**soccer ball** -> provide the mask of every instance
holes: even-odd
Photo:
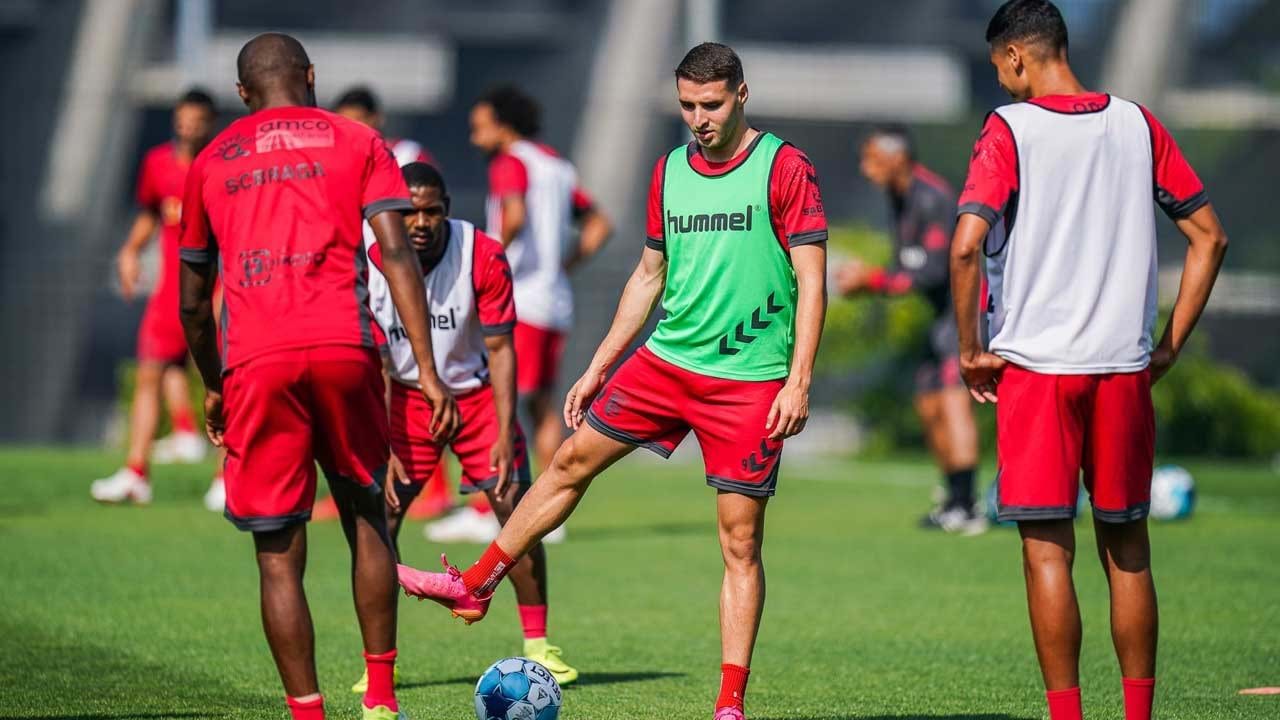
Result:
[[[1151,517],[1161,520],[1185,519],[1192,514],[1195,498],[1195,485],[1191,474],[1184,468],[1172,465],[1166,465],[1155,468],[1152,480],[1150,512]]]
[[[562,702],[561,688],[548,670],[540,664],[522,657],[513,657],[497,661],[480,677],[475,690],[475,705],[478,720],[557,720]]]

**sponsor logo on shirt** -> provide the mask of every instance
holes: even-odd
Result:
[[[308,251],[299,253],[274,252],[268,249],[253,249],[240,252],[239,259],[242,275],[238,282],[243,287],[260,287],[270,284],[276,272],[290,272],[297,268],[319,267],[325,260],[325,253]]]
[[[322,164],[316,161],[290,164],[275,165],[247,170],[234,177],[227,178],[224,182],[225,193],[229,195],[270,184],[300,180],[309,180],[326,175]]]
[[[448,314],[428,314],[431,330],[456,330],[458,326],[455,308],[450,308]],[[407,333],[402,325],[398,325],[390,329],[387,334],[391,342],[396,343],[404,341],[408,339]]]
[[[258,125],[256,131],[256,151],[262,153],[284,150],[319,147],[332,147],[334,143],[334,131],[331,123],[323,119],[281,119],[266,121]]]
[[[747,205],[744,212],[730,212],[693,214],[678,216],[668,212],[666,222],[672,234],[684,234],[704,232],[745,231],[752,231],[753,212],[759,210],[757,206]]]
[[[229,161],[250,155],[248,148],[251,142],[249,138],[238,133],[218,144],[214,149],[214,154],[224,161]]]

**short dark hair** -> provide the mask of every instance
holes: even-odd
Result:
[[[1014,42],[1023,42],[1040,46],[1048,55],[1057,56],[1066,54],[1068,50],[1068,34],[1067,27],[1059,9],[1049,0],[1008,0],[996,12],[990,21],[986,31],[986,41],[993,46],[1002,46]]]
[[[886,138],[901,143],[904,151],[908,159],[915,160],[915,150],[912,135],[908,126],[896,123],[887,123],[873,126],[863,139],[861,145],[865,146],[877,138]]]
[[[175,106],[188,105],[196,105],[202,107],[212,114],[215,112],[215,104],[213,98],[207,91],[198,86],[187,89],[179,98]]]
[[[509,127],[522,137],[529,138],[535,137],[541,132],[541,108],[533,98],[514,86],[510,85],[503,85],[491,89],[479,98],[477,104],[488,104],[493,110],[498,122]]]
[[[282,33],[266,32],[255,37],[244,45],[237,56],[237,72],[240,83],[246,87],[260,91],[266,86],[305,82],[305,74],[311,63],[305,49],[296,38]]]
[[[704,42],[689,50],[674,71],[677,79],[682,79],[701,84],[724,80],[731,89],[736,89],[744,80],[743,66],[739,57],[733,49],[726,45],[712,42]]]
[[[379,101],[371,89],[362,85],[349,88],[341,94],[334,105],[335,109],[345,107],[358,107],[370,114],[377,114],[380,109]]]
[[[406,165],[401,168],[407,187],[433,187],[438,188],[442,196],[447,196],[447,190],[443,176],[437,168],[427,163],[419,162],[414,162]]]

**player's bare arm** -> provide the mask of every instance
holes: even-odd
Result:
[[[1227,236],[1212,206],[1205,205],[1187,217],[1175,222],[1179,230],[1189,241],[1178,293],[1169,321],[1158,345],[1152,353],[1150,363],[1152,382],[1156,382],[1172,367],[1205,307],[1220,269],[1228,244]]]
[[[512,333],[484,337],[484,341],[487,353],[491,384],[500,433],[490,450],[490,469],[498,474],[498,482],[494,489],[495,494],[500,497],[506,494],[510,484],[515,454],[514,445],[516,430],[516,358]]]
[[[583,420],[590,402],[603,386],[606,374],[641,332],[666,285],[666,259],[661,251],[645,246],[641,260],[625,286],[610,328],[583,376],[571,388],[565,400],[564,417],[566,425],[576,430]]]
[[[218,447],[223,447],[224,418],[222,408],[222,365],[218,350],[216,329],[213,313],[213,297],[215,266],[212,262],[197,263],[182,259],[180,267],[180,303],[181,321],[190,351],[204,382],[205,396],[206,431],[211,442]]]
[[[1006,361],[995,354],[984,351],[979,336],[980,289],[981,283],[980,266],[982,244],[992,226],[977,214],[965,213],[958,220],[951,246],[951,278],[953,301],[958,329],[961,373],[972,396],[978,403],[997,402],[995,384]]]
[[[132,300],[136,293],[138,280],[141,274],[140,253],[147,245],[159,226],[159,219],[156,213],[149,209],[143,209],[137,213],[127,237],[116,258],[116,266],[122,294],[126,300]]]
[[[401,319],[419,367],[419,384],[433,411],[431,430],[433,434],[445,440],[452,438],[459,424],[457,405],[452,395],[438,377],[434,362],[421,268],[416,255],[406,236],[402,214],[387,210],[368,219],[382,253],[383,272],[387,279],[394,305]]]
[[[411,484],[402,463],[395,453],[391,452],[388,458],[388,462],[384,484],[384,495],[389,508],[396,513],[400,513],[401,505],[398,493],[394,490],[397,484]],[[391,411],[391,391],[390,358],[384,347],[380,353],[384,390],[384,401],[389,416]]]
[[[587,261],[602,249],[607,243],[613,233],[613,225],[611,219],[597,206],[593,205],[584,212],[579,221],[580,226],[578,243],[567,256],[564,265],[565,271],[571,271]]]
[[[814,364],[821,337],[827,305],[826,270],[826,249],[824,244],[809,244],[791,248],[791,257],[797,283],[797,303],[795,321],[796,338],[789,375],[785,384],[776,397],[769,413],[766,429],[771,431],[771,439],[778,440],[796,435],[804,429],[809,415],[809,392]]]
[[[527,207],[524,195],[513,193],[503,197],[501,201],[501,227],[500,240],[504,248],[509,246],[525,227],[527,216]]]

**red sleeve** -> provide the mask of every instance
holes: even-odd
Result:
[[[489,178],[489,192],[492,197],[501,198],[511,195],[524,195],[528,190],[528,178],[527,171],[523,163],[513,155],[506,153],[500,153],[490,161],[488,170]]]
[[[571,196],[572,210],[574,217],[581,217],[591,210],[595,206],[594,198],[581,187],[575,187]]]
[[[1205,188],[1168,131],[1146,107],[1140,106],[1150,132],[1156,201],[1170,218],[1176,220],[1187,217],[1208,203]]]
[[[1005,120],[996,112],[990,112],[987,117],[981,132],[975,144],[970,160],[967,179],[959,200],[958,214],[972,213],[981,217],[993,226],[1005,211],[1007,203],[1018,189],[1019,183],[1016,145],[1010,128]]]
[[[663,214],[663,195],[665,168],[667,156],[665,155],[659,158],[655,165],[651,179],[647,207],[646,234],[646,245],[654,249],[665,252],[665,224]]]
[[[204,173],[204,164],[199,156],[188,172],[184,189],[180,225],[179,251],[182,261],[194,263],[206,263],[211,262],[216,249],[203,199]]]
[[[484,336],[504,335],[513,332],[516,322],[516,314],[513,293],[512,274],[501,243],[476,229],[474,244],[473,273],[473,286],[475,290],[477,312]]]
[[[159,213],[162,196],[156,186],[155,151],[149,151],[144,157],[139,170],[139,174],[135,196],[138,206]]]
[[[771,219],[777,235],[786,248],[809,244],[827,242],[828,231],[824,208],[815,169],[805,154],[793,146],[785,145],[777,151],[770,180],[769,198]]]
[[[366,168],[363,184],[361,203],[365,220],[369,219],[382,212],[391,210],[400,211],[412,210],[408,189],[394,155],[390,148],[380,136],[370,131],[367,137],[361,144],[367,153]]]

